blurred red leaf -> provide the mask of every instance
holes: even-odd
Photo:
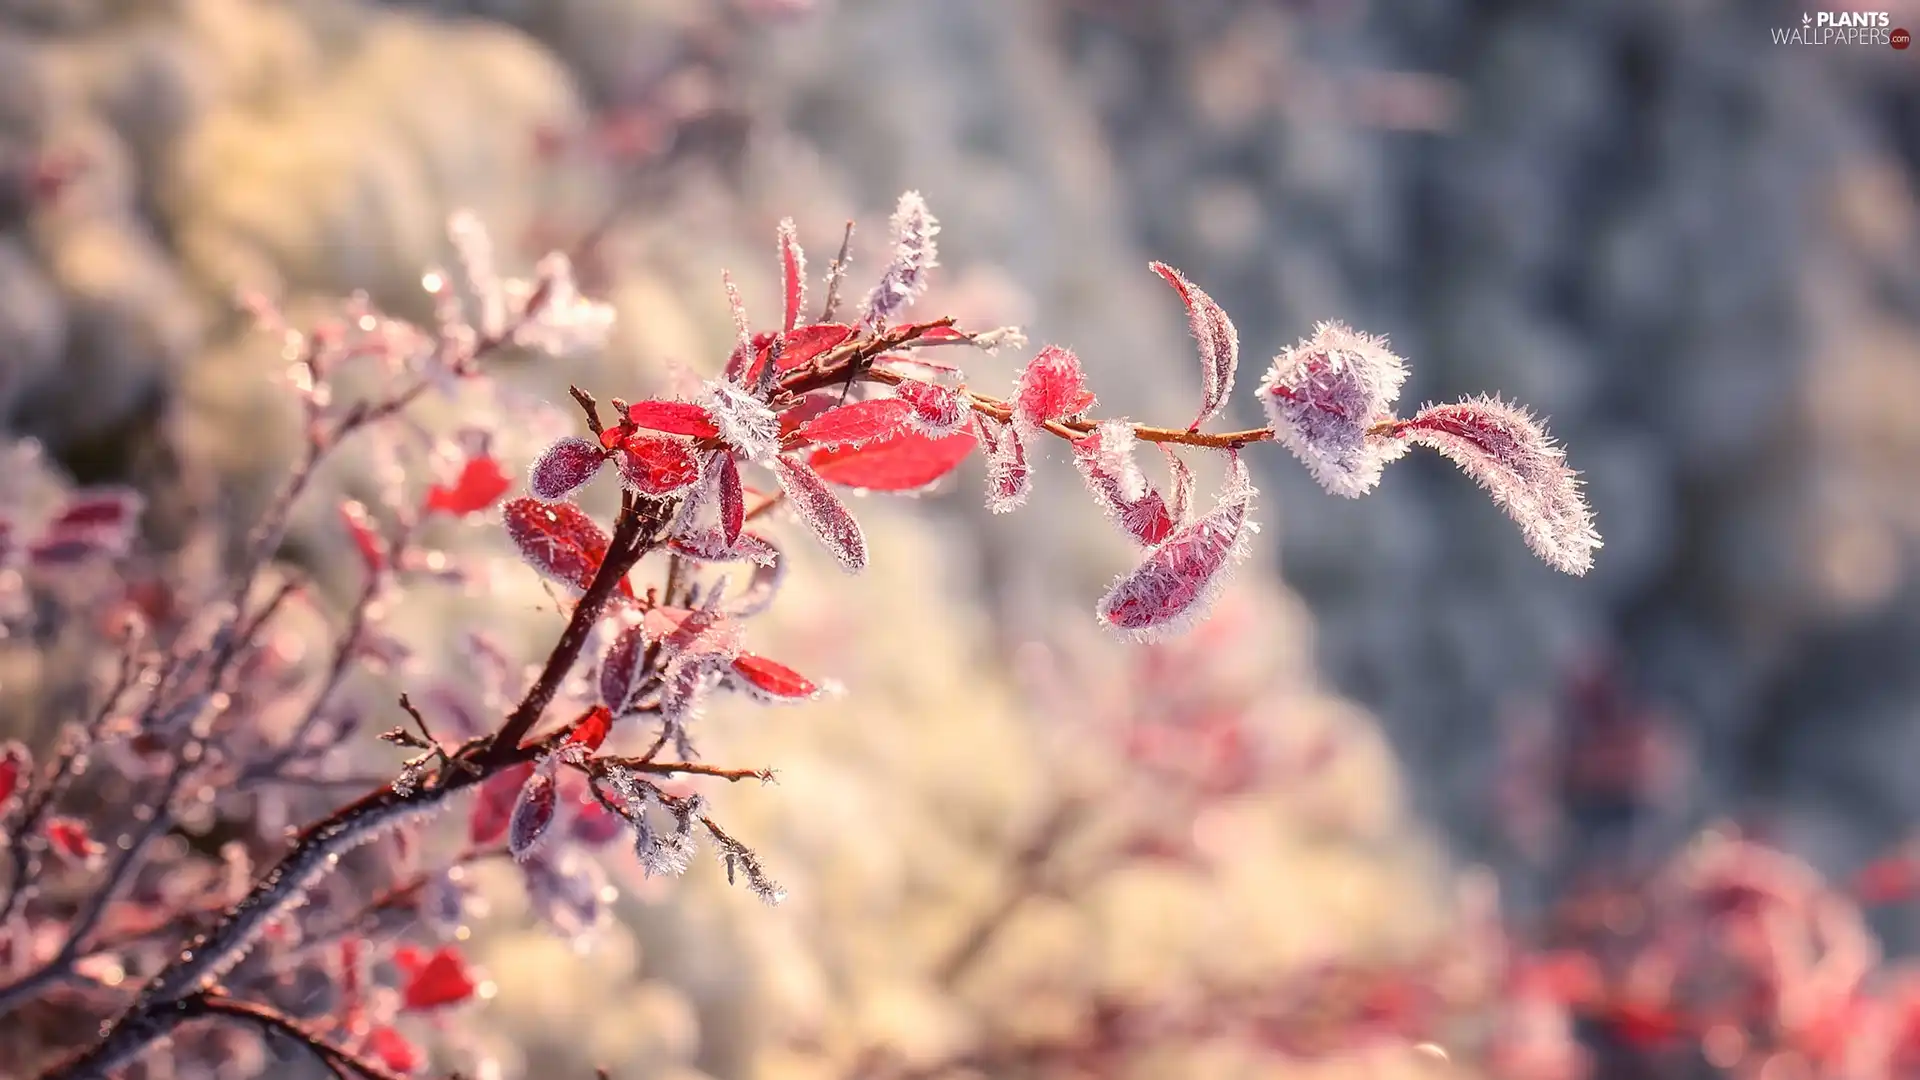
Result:
[[[478,792],[469,816],[468,827],[469,842],[476,848],[496,843],[506,835],[514,806],[520,790],[535,768],[530,761],[506,769],[478,784]]]
[[[445,946],[430,954],[414,946],[402,945],[394,952],[394,960],[401,973],[403,981],[401,988],[403,1008],[412,1011],[426,1011],[464,1002],[473,996],[478,988],[463,955],[452,946]]]
[[[425,506],[427,513],[439,512],[459,516],[474,513],[493,505],[511,486],[511,481],[496,459],[484,455],[467,459],[457,480],[451,486],[436,484],[429,489]]]
[[[755,696],[784,701],[806,700],[819,692],[817,684],[782,664],[751,653],[742,653],[733,660],[732,670]]]

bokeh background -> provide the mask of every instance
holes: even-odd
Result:
[[[1920,51],[1773,45],[1800,9],[1730,0],[1293,0],[479,0],[469,3],[225,0],[0,1],[0,410],[82,480],[131,479],[150,493],[156,543],[186,532],[209,492],[240,529],[293,447],[267,347],[233,311],[237,288],[267,291],[298,316],[361,289],[389,311],[425,318],[420,269],[445,260],[444,218],[464,206],[488,221],[512,270],[607,223],[582,274],[621,316],[605,355],[517,375],[555,402],[570,382],[632,398],[718,364],[732,335],[718,274],[730,267],[755,307],[773,303],[772,225],[791,214],[821,266],[848,218],[860,219],[854,279],[884,262],[884,217],[901,189],[919,188],[942,221],[942,268],[925,309],[1075,347],[1108,411],[1176,423],[1198,393],[1182,313],[1146,261],[1177,264],[1234,315],[1249,383],[1275,351],[1333,317],[1388,336],[1413,367],[1409,401],[1497,390],[1543,411],[1585,476],[1606,546],[1587,578],[1565,579],[1531,558],[1505,518],[1444,462],[1409,460],[1364,501],[1329,498],[1283,453],[1255,458],[1265,528],[1216,629],[1144,677],[1159,691],[1110,692],[1144,661],[1092,632],[1091,602],[1128,557],[1057,460],[1021,515],[988,516],[973,472],[935,497],[862,507],[880,554],[864,580],[806,560],[770,634],[796,665],[838,676],[849,696],[797,712],[717,717],[710,754],[781,768],[780,786],[715,793],[735,831],[756,841],[794,899],[768,913],[704,868],[682,883],[631,881],[619,929],[583,955],[516,920],[510,889],[479,937],[498,990],[470,1047],[512,1074],[839,1077],[877,1045],[929,1062],[1081,1019],[1099,995],[1418,949],[1450,931],[1465,868],[1490,866],[1512,911],[1549,904],[1600,859],[1658,859],[1701,827],[1730,818],[1839,875],[1904,839],[1920,817],[1920,618],[1915,581],[1920,491]],[[1226,810],[1158,802],[1083,726],[1186,694],[1245,712],[1271,765]],[[1096,822],[1149,816],[1217,855],[1225,875],[1204,881],[1146,862],[1022,906],[959,976],[941,966],[1017,875],[1022,847],[1059,807],[1082,801]],[[1277,1065],[1200,1055],[1129,1063],[1141,1076],[1371,1075],[1342,1060]],[[515,627],[539,600],[530,581],[478,615]],[[1916,943],[1914,920],[1893,909],[1875,923],[1897,953]],[[977,385],[1006,384],[1024,355],[972,360]],[[340,538],[315,523],[300,557],[339,559]],[[1390,1049],[1367,1069],[1460,1068]],[[1581,766],[1622,742],[1636,748],[1623,770]],[[1896,25],[1920,26],[1920,4],[1883,0]]]

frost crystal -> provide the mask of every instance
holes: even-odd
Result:
[[[892,261],[867,299],[864,321],[871,329],[883,327],[924,293],[931,270],[937,266],[937,243],[938,224],[918,191],[908,191],[901,196],[891,222],[894,253]]]
[[[536,853],[554,821],[558,807],[557,786],[554,773],[558,766],[558,759],[550,758],[533,771],[521,788],[510,817],[508,832],[508,849],[516,860],[524,862]]]
[[[946,386],[915,380],[907,380],[894,387],[897,397],[908,403],[912,410],[910,421],[922,433],[936,437],[947,435],[959,431],[964,425],[971,412],[961,392]]]
[[[1190,330],[1196,342],[1202,364],[1203,390],[1201,409],[1191,429],[1195,430],[1217,414],[1231,393],[1239,357],[1239,341],[1236,329],[1224,310],[1206,293],[1188,281],[1180,271],[1157,261],[1150,268],[1165,279],[1179,293],[1189,312]]]
[[[867,565],[868,553],[865,537],[856,519],[815,471],[806,463],[792,456],[781,456],[774,459],[774,470],[794,512],[836,558],[847,573],[857,573]]]
[[[1390,351],[1383,339],[1353,331],[1340,323],[1320,323],[1312,336],[1276,355],[1258,394],[1277,435],[1329,493],[1354,498],[1374,488],[1385,465],[1404,452],[1404,445],[1368,432],[1373,425],[1391,418],[1391,410],[1407,374],[1402,360]]]
[[[1049,345],[1033,357],[1018,377],[1012,401],[1014,424],[1023,437],[1030,437],[1036,429],[1048,422],[1074,416],[1096,404],[1095,396],[1087,390],[1082,365],[1075,354],[1062,347]]]
[[[737,387],[725,382],[708,382],[705,404],[722,440],[750,461],[765,465],[779,453],[780,433],[780,418],[764,403]]]
[[[1247,518],[1254,493],[1245,463],[1235,454],[1229,479],[1216,507],[1198,520],[1173,532],[1132,571],[1119,578],[1097,606],[1100,622],[1143,642],[1157,641],[1175,635],[1206,613],[1222,585],[1225,567],[1246,555],[1245,537],[1254,528]]]
[[[1575,473],[1543,427],[1524,410],[1494,397],[1485,396],[1448,404],[1427,406],[1412,418],[1396,424],[1395,432],[1410,442],[1432,448],[1453,461],[1477,481],[1520,527],[1529,547],[1550,566],[1576,576],[1587,572],[1601,543]]]
[[[671,437],[642,437],[625,439],[616,455],[616,464],[627,488],[638,494],[659,498],[679,493],[699,481],[701,477],[700,463],[686,443]]]
[[[777,246],[783,285],[783,329],[791,332],[801,322],[806,292],[806,261],[804,252],[798,240],[796,225],[790,217],[780,221],[777,231]]]
[[[509,282],[508,291],[517,315],[512,336],[514,343],[565,359],[603,348],[615,319],[611,306],[584,298],[577,290],[570,261],[564,253],[554,252],[539,261],[535,283]]]

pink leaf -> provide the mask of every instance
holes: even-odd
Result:
[[[912,430],[888,440],[864,446],[821,449],[811,453],[810,463],[820,476],[834,484],[862,490],[900,492],[916,491],[928,487],[954,470],[973,450],[977,442],[972,432],[964,431],[933,439]]]
[[[1162,640],[1204,615],[1218,591],[1225,567],[1245,554],[1245,537],[1250,528],[1247,516],[1253,492],[1245,463],[1235,454],[1227,487],[1217,507],[1191,524],[1176,530],[1132,571],[1119,578],[1097,606],[1101,622],[1141,641]]]
[[[616,713],[623,713],[631,707],[634,695],[639,688],[638,681],[646,662],[646,635],[642,626],[636,625],[622,630],[605,652],[600,662],[598,685],[601,703]]]
[[[1375,424],[1388,419],[1407,374],[1402,360],[1388,349],[1383,339],[1355,332],[1340,323],[1320,323],[1312,336],[1278,354],[1259,388],[1259,397],[1277,436],[1308,469],[1325,490],[1337,495],[1355,498],[1376,486],[1385,465],[1404,452],[1404,445],[1368,432]]]
[[[783,455],[774,459],[774,470],[794,512],[838,560],[845,571],[855,573],[864,568],[868,559],[866,541],[858,523],[811,465],[793,456]]]
[[[1012,428],[981,415],[975,423],[987,456],[987,506],[995,514],[1010,512],[1022,506],[1032,491],[1032,473],[1027,461],[1025,443]]]
[[[52,851],[64,861],[81,866],[91,866],[97,864],[104,852],[104,847],[92,837],[87,823],[79,819],[70,817],[54,817],[46,821],[44,828],[46,838]]]
[[[387,566],[388,551],[386,542],[377,529],[370,513],[363,503],[349,499],[340,505],[340,514],[361,557],[364,565],[370,573],[378,573]]]
[[[476,992],[479,986],[472,976],[463,955],[454,946],[445,946],[430,954],[416,947],[404,945],[395,950],[393,958],[402,975],[401,998],[402,1008],[411,1011],[429,1011],[468,1001]]]
[[[777,232],[777,241],[783,285],[783,329],[793,331],[801,320],[805,301],[806,263],[804,252],[797,238],[797,230],[792,218],[780,221]]]
[[[1552,567],[1577,576],[1591,568],[1594,551],[1602,546],[1575,472],[1566,465],[1564,453],[1527,411],[1493,397],[1480,397],[1447,404],[1427,406],[1412,418],[1396,423],[1394,431],[1406,440],[1439,451],[1473,477],[1520,527],[1530,548]]]
[[[1162,443],[1161,448],[1167,459],[1172,483],[1168,512],[1175,526],[1183,526],[1191,521],[1191,508],[1194,479],[1192,471],[1170,444]]]
[[[3,815],[11,799],[23,790],[30,774],[32,765],[32,755],[23,743],[16,740],[12,740],[0,745],[0,815]]]
[[[924,434],[937,437],[951,434],[962,429],[971,414],[971,410],[961,392],[946,386],[915,380],[907,380],[895,386],[894,393],[912,408],[911,424]]]
[[[781,336],[781,353],[775,365],[776,374],[790,372],[812,362],[825,353],[845,343],[857,330],[852,324],[824,323],[799,327]],[[757,377],[770,356],[774,335],[768,334],[764,344],[756,342],[757,351],[752,374]]]
[[[1131,426],[1121,421],[1108,421],[1072,443],[1075,464],[1096,500],[1121,529],[1138,543],[1149,546],[1161,543],[1174,529],[1173,518],[1159,493],[1152,489],[1134,459],[1134,449],[1138,441]]]
[[[635,493],[652,497],[666,497],[682,492],[700,479],[701,471],[699,461],[686,443],[670,437],[635,437],[627,439],[616,453],[616,465],[627,487]]]
[[[507,531],[525,561],[544,577],[574,589],[583,590],[590,585],[607,553],[609,538],[585,512],[573,503],[544,503],[532,498],[524,497],[509,501],[502,510]],[[631,588],[623,581],[621,587],[623,594],[631,596]]]
[[[556,763],[549,763],[535,769],[520,790],[512,811],[507,832],[509,853],[518,861],[524,862],[537,851],[554,821],[558,805],[557,786],[553,772]]]
[[[732,454],[721,453],[717,462],[717,486],[719,501],[719,512],[722,534],[726,544],[731,548],[738,543],[744,523],[744,493],[736,459]]]
[[[1189,428],[1194,431],[1217,414],[1232,392],[1239,356],[1239,342],[1236,328],[1222,308],[1206,293],[1195,286],[1178,270],[1164,263],[1154,262],[1150,267],[1178,291],[1188,310],[1191,333],[1196,341],[1202,365],[1202,402],[1198,417]]]
[[[786,666],[751,653],[741,653],[732,661],[732,673],[736,683],[759,699],[775,703],[795,702],[811,699],[819,693],[818,685]]]
[[[726,542],[721,528],[708,527],[686,530],[669,542],[669,547],[677,554],[704,563],[739,562],[770,563],[774,556],[774,549],[765,539],[752,533],[742,532],[731,545]]]
[[[1081,364],[1076,355],[1063,347],[1049,345],[1040,351],[1022,371],[1017,381],[1013,399],[1013,418],[1017,428],[1028,433],[1048,422],[1074,416],[1092,407],[1097,399],[1087,389]]]
[[[473,456],[466,461],[459,476],[452,485],[435,484],[429,490],[425,504],[425,511],[461,516],[481,511],[492,505],[511,488],[512,482],[495,458],[485,454]]]
[[[547,502],[562,500],[594,477],[603,465],[608,455],[601,446],[577,437],[568,437],[560,440],[543,452],[533,465],[530,473],[529,488],[534,497]]]
[[[534,771],[534,763],[526,762],[505,769],[481,782],[468,821],[469,842],[476,847],[491,845],[505,836],[521,789]]]
[[[719,437],[720,430],[705,407],[691,402],[660,400],[647,400],[631,404],[628,408],[627,421],[633,426],[659,432],[703,438]]]
[[[836,407],[801,425],[796,434],[821,447],[856,446],[890,438],[906,430],[912,411],[910,403],[897,399],[875,399]]]

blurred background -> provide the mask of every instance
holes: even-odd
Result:
[[[1549,911],[1603,868],[1657,866],[1701,829],[1730,821],[1841,877],[1904,841],[1920,818],[1920,590],[1920,50],[1774,44],[1800,8],[1730,0],[479,0],[469,3],[225,0],[0,0],[0,410],[81,481],[132,480],[149,494],[155,543],[185,535],[209,491],[242,530],[295,444],[276,411],[273,353],[233,310],[238,288],[276,295],[296,318],[360,289],[392,313],[427,318],[419,272],[446,259],[445,215],[469,207],[491,226],[510,272],[594,233],[582,283],[620,312],[605,355],[517,376],[553,402],[570,382],[632,399],[669,386],[675,366],[712,372],[732,338],[719,272],[731,269],[754,310],[772,310],[774,222],[791,214],[820,267],[855,218],[855,282],[884,263],[885,218],[900,190],[919,189],[943,223],[941,270],[922,310],[1074,347],[1109,413],[1173,425],[1198,397],[1183,312],[1145,263],[1176,264],[1233,314],[1244,350],[1236,421],[1260,422],[1247,390],[1273,354],[1332,317],[1387,336],[1412,367],[1408,404],[1497,390],[1542,412],[1584,476],[1606,546],[1586,578],[1560,576],[1531,557],[1508,521],[1444,461],[1410,459],[1362,501],[1330,498],[1283,452],[1253,455],[1265,529],[1212,629],[1150,654],[1096,636],[1091,604],[1130,557],[1056,459],[1022,514],[987,515],[975,471],[921,501],[861,504],[879,553],[867,579],[806,560],[777,617],[782,658],[841,679],[849,696],[795,712],[717,717],[711,756],[781,769],[782,785],[714,795],[794,895],[769,913],[703,870],[664,886],[622,866],[621,928],[584,953],[516,923],[510,895],[480,934],[498,995],[456,1050],[516,1075],[851,1077],[885,1061],[995,1075],[1317,1076],[1474,1075],[1471,1063],[1398,1047],[1270,1059],[1194,1038],[1110,1058],[1021,1056],[1020,1047],[1083,1044],[1113,1003],[1169,991],[1189,1005],[1242,978],[1325,1003],[1341,995],[1297,975],[1338,959],[1391,964],[1453,938],[1494,881],[1509,914]],[[970,360],[973,384],[1004,390],[1025,353]],[[1910,909],[1874,914],[1893,954],[1919,943]],[[314,524],[301,557],[340,559],[341,539]],[[1144,729],[1210,748],[1171,765]],[[1920,3],[1882,0],[1894,26],[1920,27]]]

